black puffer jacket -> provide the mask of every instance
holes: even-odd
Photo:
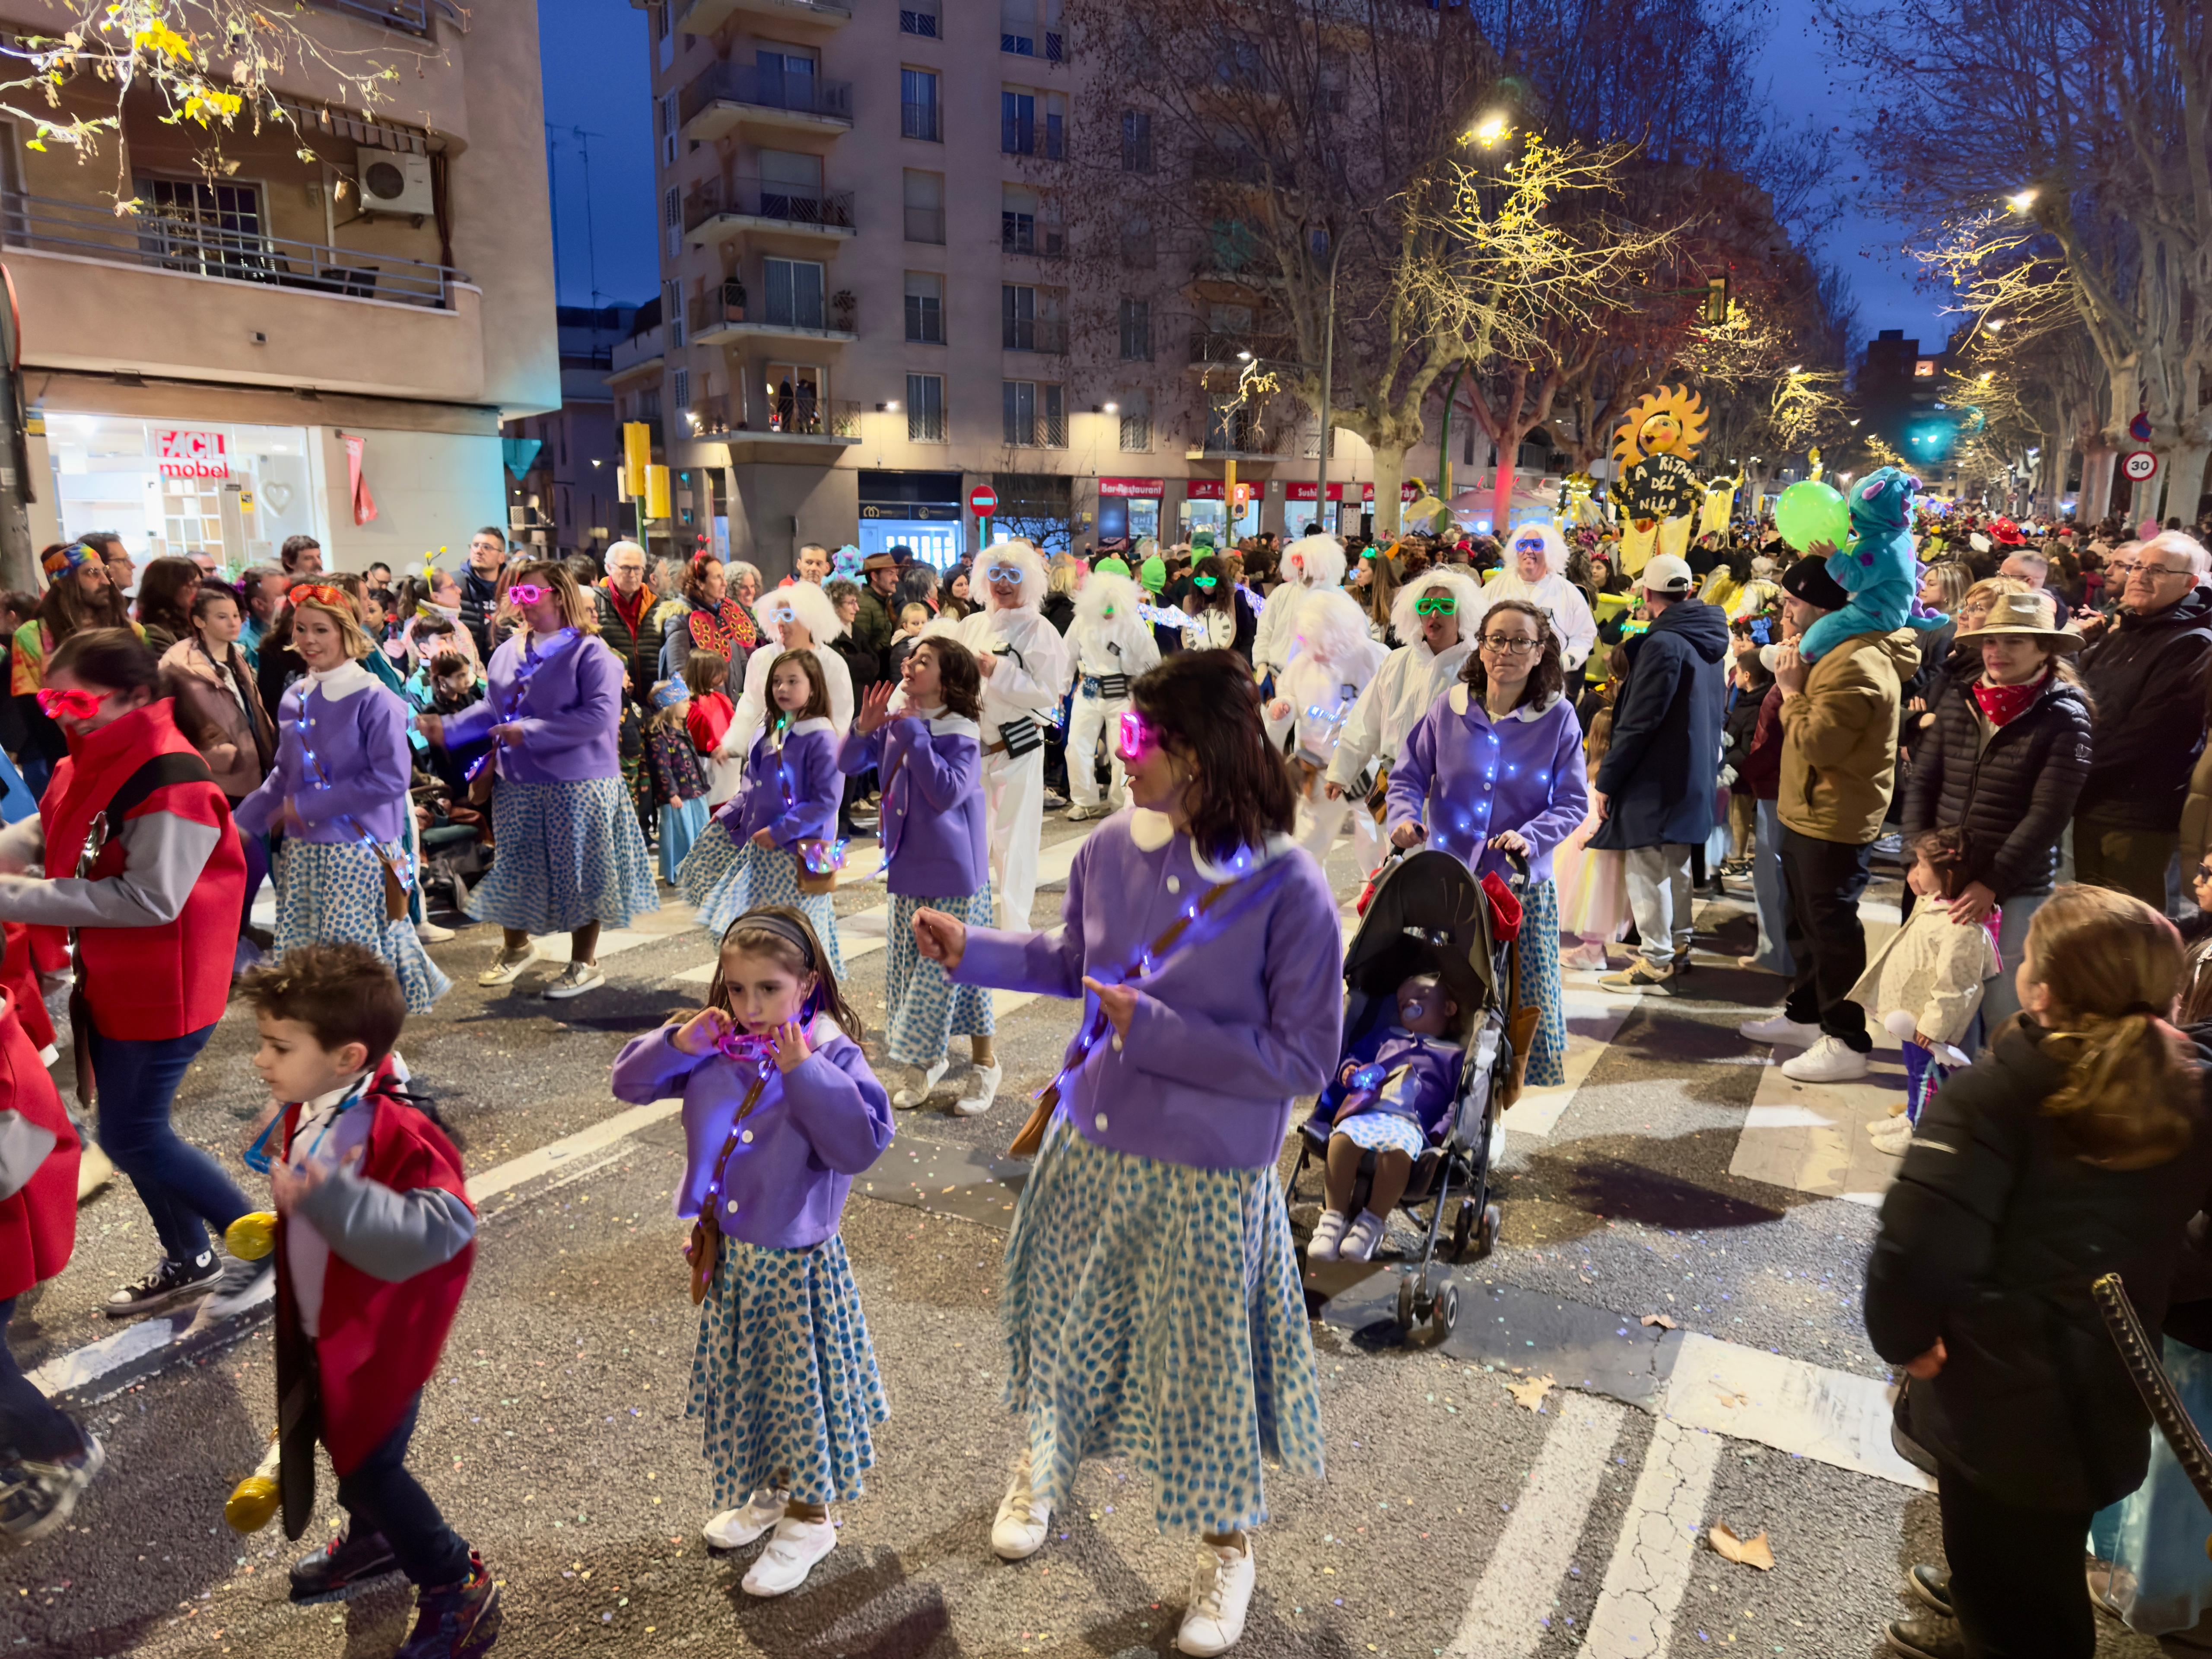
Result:
[[[2122,611],[2105,635],[2083,652],[2079,665],[2097,707],[2094,763],[2076,809],[2081,814],[2118,827],[2169,831],[2179,826],[2192,769],[2206,742],[2207,667],[2212,667],[2212,587],[2198,586],[2167,611],[2144,618]]]
[[[1966,833],[1968,879],[1985,883],[2001,902],[2016,895],[2045,893],[2052,884],[2058,843],[2092,768],[2092,720],[2081,690],[2052,673],[2033,706],[2002,727],[1989,728],[1972,699],[1971,686],[1945,678],[1933,708],[1936,720],[1915,753],[1906,781],[1902,825],[1908,838],[1931,828],[1962,828]]]
[[[2068,1154],[2039,1105],[2063,1084],[2064,1070],[2043,1053],[2038,1027],[2008,1021],[1982,1060],[1943,1084],[1908,1149],[1899,1176],[1884,1202],[1865,1295],[1866,1326],[1876,1351],[1901,1365],[1944,1340],[1948,1359],[1932,1383],[1912,1385],[1912,1429],[1921,1445],[1992,1495],[2024,1507],[2087,1512],[2114,1501],[2139,1486],[2148,1468],[2150,1421],[2104,1328],[2087,1288],[2096,1277],[2116,1270],[2153,1331],[2163,1318],[2185,1226],[2212,1184],[2212,1131],[2200,1102],[2197,1133],[2186,1152],[2158,1168],[2125,1172],[2095,1167]]]

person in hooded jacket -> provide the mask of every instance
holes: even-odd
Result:
[[[1993,1030],[2018,1009],[2008,976],[2020,966],[2032,917],[2051,890],[2059,842],[2092,763],[2092,707],[2077,676],[2064,658],[2081,647],[2080,635],[2063,630],[2050,595],[2033,592],[2001,596],[1978,628],[1958,635],[1959,643],[1979,654],[1984,672],[1969,684],[1944,686],[1930,712],[1935,719],[1906,777],[1903,817],[1906,840],[1938,827],[1961,830],[1966,842],[1961,885],[1949,904],[1956,925],[1984,926],[1994,908],[2002,911],[1996,942],[2006,973],[1989,986],[1981,1006],[1985,1030]]]
[[[1692,847],[1704,842],[1714,826],[1729,627],[1720,610],[1692,599],[1694,580],[1686,561],[1662,554],[1646,563],[1640,578],[1650,628],[1637,641],[1632,667],[1615,703],[1611,741],[1591,793],[1601,821],[1589,847],[1625,854],[1629,898],[1640,939],[1640,956],[1626,969],[1600,981],[1609,988],[1637,991],[1670,986],[1688,966],[1692,930],[1689,860]]]

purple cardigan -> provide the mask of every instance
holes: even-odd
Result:
[[[1078,853],[1067,880],[1061,929],[1049,935],[970,927],[955,981],[1085,1000],[1085,1015],[1066,1057],[1080,1067],[1063,1088],[1062,1109],[1084,1137],[1116,1152],[1206,1170],[1271,1170],[1278,1160],[1295,1097],[1316,1093],[1329,1078],[1338,1054],[1341,1015],[1341,939],[1336,904],[1320,868],[1304,850],[1285,845],[1273,856],[1293,864],[1255,903],[1223,902],[1224,927],[1197,924],[1188,942],[1146,974],[1128,1035],[1079,1049],[1094,1005],[1079,983],[1085,975],[1117,983],[1176,918],[1222,875],[1198,868],[1188,837],[1169,830],[1160,814],[1125,811],[1107,819]]]
[[[848,734],[837,757],[841,770],[852,775],[876,769],[884,782],[880,832],[888,868],[886,889],[894,895],[926,898],[960,899],[983,890],[988,882],[986,810],[981,787],[980,736],[976,721],[942,714],[935,718],[895,718],[872,734]]]
[[[260,787],[239,804],[234,817],[242,831],[264,834],[289,797],[307,830],[287,831],[293,838],[316,843],[354,842],[363,831],[381,843],[404,838],[411,775],[408,710],[399,698],[362,670],[366,683],[340,699],[331,699],[308,678],[294,683],[279,701],[277,757]],[[307,735],[328,787],[318,784],[315,769],[308,767],[299,724],[303,714],[308,724]]]
[[[1580,826],[1589,810],[1580,727],[1571,705],[1558,697],[1539,713],[1520,708],[1493,725],[1471,689],[1456,685],[1441,695],[1410,731],[1390,774],[1387,791],[1389,828],[1411,822],[1426,824],[1427,846],[1449,852],[1479,874],[1505,868],[1504,854],[1486,845],[1491,835],[1516,830],[1530,842],[1530,880],[1551,879],[1553,848]],[[1464,696],[1465,713],[1453,708],[1455,695]]]
[[[776,845],[787,849],[800,840],[834,840],[843,781],[837,768],[836,736],[830,720],[818,718],[797,721],[785,735],[779,751],[765,729],[752,744],[741,790],[716,814],[733,842],[740,846],[763,829],[769,829]]]
[[[624,670],[618,658],[596,635],[580,632],[549,647],[528,671],[520,712],[512,718],[523,729],[523,743],[497,750],[498,776],[525,784],[577,781],[620,777],[617,748]],[[488,669],[489,693],[484,699],[444,720],[445,741],[449,750],[488,740],[494,727],[508,721],[517,683],[524,678],[526,634],[513,635],[494,652]]]
[[[893,1139],[892,1116],[887,1095],[857,1045],[823,1021],[812,1033],[814,1053],[787,1075],[770,1064],[764,1089],[727,1162],[719,1224],[724,1235],[757,1246],[791,1249],[812,1248],[836,1232],[854,1176],[869,1169]],[[641,1104],[680,1093],[687,1152],[685,1174],[676,1195],[675,1213],[687,1219],[696,1215],[751,1080],[751,1071],[721,1055],[691,1057],[675,1048],[671,1024],[631,1040],[614,1062],[611,1092],[620,1100]]]

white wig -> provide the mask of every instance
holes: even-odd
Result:
[[[1116,632],[1126,623],[1141,627],[1140,607],[1146,599],[1137,583],[1129,577],[1093,571],[1074,597],[1076,622],[1079,625],[1089,625]],[[1110,606],[1113,614],[1109,619],[1106,613]]]
[[[1030,541],[1016,539],[989,545],[978,553],[970,590],[981,586],[982,608],[988,612],[1000,609],[984,574],[992,565],[1012,562],[1021,567],[1024,572],[1022,586],[1022,608],[1034,610],[1041,605],[1048,590],[1049,580],[1048,568]]]
[[[1482,607],[1482,588],[1477,580],[1463,568],[1446,565],[1435,567],[1405,582],[1394,595],[1391,611],[1391,628],[1396,637],[1410,645],[1420,633],[1421,621],[1414,607],[1419,598],[1440,592],[1450,594],[1457,602],[1456,612],[1463,634],[1471,634],[1476,616]]]
[[[1554,575],[1565,574],[1569,556],[1568,550],[1558,529],[1549,520],[1532,520],[1515,528],[1507,539],[1508,554],[1523,539],[1534,536],[1543,543],[1547,574]],[[1508,574],[1517,574],[1517,566],[1509,563]]]
[[[764,631],[781,647],[787,623],[793,617],[805,627],[816,645],[825,647],[847,631],[833,602],[818,585],[805,581],[794,581],[792,585],[764,591],[754,603],[755,617]]]
[[[1354,599],[1339,586],[1316,589],[1303,596],[1291,618],[1295,632],[1297,656],[1338,666],[1351,664],[1361,647],[1370,641],[1367,615]]]
[[[1301,538],[1289,544],[1283,551],[1280,568],[1285,582],[1320,589],[1341,587],[1348,565],[1345,547],[1335,538],[1322,533]]]

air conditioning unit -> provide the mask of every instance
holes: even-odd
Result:
[[[428,156],[364,149],[360,154],[357,173],[362,211],[426,216],[434,211],[430,161]]]

